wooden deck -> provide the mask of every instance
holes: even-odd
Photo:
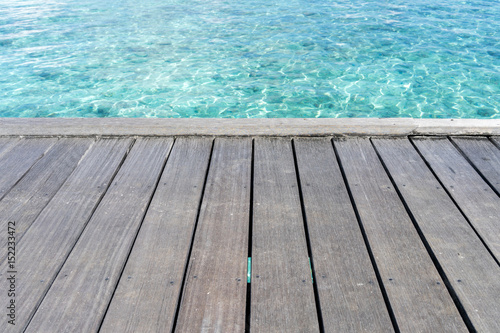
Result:
[[[500,332],[500,136],[308,137],[214,137],[202,136],[36,137],[0,136],[1,312],[0,332],[375,332]],[[6,244],[15,245],[15,256]]]

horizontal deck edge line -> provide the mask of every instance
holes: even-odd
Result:
[[[371,136],[446,135],[500,135],[500,119],[493,120],[487,119],[423,119],[401,118],[291,118],[253,119],[227,119],[205,118],[185,119],[147,118],[0,118],[0,136],[190,136],[194,135],[213,136]]]

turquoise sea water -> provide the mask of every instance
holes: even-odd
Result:
[[[226,0],[109,0],[0,0],[0,117],[222,117],[226,118],[263,117],[403,117],[426,118],[500,118],[500,2],[496,0],[416,0],[412,1],[320,0],[250,0],[246,1]]]

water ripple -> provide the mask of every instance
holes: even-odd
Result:
[[[30,0],[26,1],[0,0],[0,117],[210,117],[242,118],[247,117],[369,117],[460,118],[500,118],[500,7],[496,0],[442,1],[425,0],[384,2],[362,0],[314,1],[292,0],[207,1],[187,0],[98,1],[94,0]]]

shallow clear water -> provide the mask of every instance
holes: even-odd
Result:
[[[496,0],[416,0],[412,1],[320,0],[307,1],[293,0],[209,0],[109,0],[0,0],[0,117],[224,117],[231,118],[254,117],[404,117],[427,118],[500,118],[500,2]]]

